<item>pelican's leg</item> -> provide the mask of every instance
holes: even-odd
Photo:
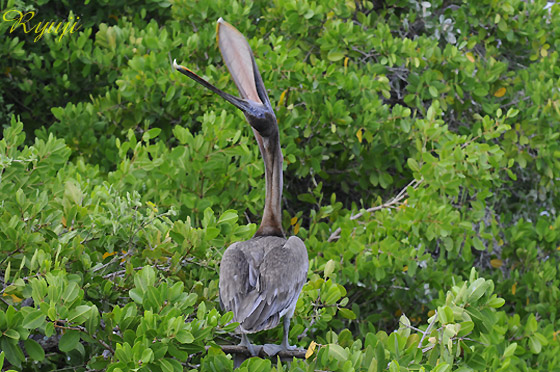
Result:
[[[298,347],[289,345],[289,337],[290,317],[285,316],[283,320],[283,339],[281,345],[273,344],[265,344],[263,347],[263,352],[269,356],[274,356],[280,352],[285,351],[294,350]]]
[[[283,320],[283,326],[284,330],[283,339],[281,346],[283,350],[293,350],[297,348],[298,347],[289,345],[289,329],[290,325],[291,317],[287,316],[285,316]]]
[[[251,355],[252,356],[256,356],[259,354],[260,350],[260,348],[256,348],[250,341],[247,335],[243,333],[241,337],[241,341],[239,345],[241,346],[245,346],[248,350]]]

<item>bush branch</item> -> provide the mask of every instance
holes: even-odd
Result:
[[[371,213],[380,210],[393,207],[401,202],[404,198],[408,196],[407,191],[406,191],[409,186],[415,189],[423,182],[423,178],[419,180],[414,179],[402,189],[398,194],[388,201],[378,206],[373,207],[361,212],[351,216],[349,220],[355,220],[362,217],[366,213]],[[339,227],[331,234],[327,241],[330,242],[338,240],[340,238],[341,228]]]

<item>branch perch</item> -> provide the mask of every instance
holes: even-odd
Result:
[[[264,352],[264,348],[260,348],[259,353],[257,356],[263,358],[275,359],[277,356],[280,357],[281,361],[289,361],[294,358],[305,359],[306,350],[302,349],[289,350],[285,351],[281,351],[277,354],[272,356],[269,355]],[[247,357],[251,357],[251,354],[245,346],[235,345],[218,345],[224,352],[224,353],[244,356]],[[210,348],[207,345],[206,349]]]

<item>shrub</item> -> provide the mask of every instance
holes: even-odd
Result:
[[[250,358],[240,370],[441,371],[558,370],[559,235],[558,182],[560,176],[558,62],[560,7],[522,1],[454,3],[432,2],[327,2],[322,0],[255,3],[160,1],[126,3],[98,1],[72,8],[68,3],[7,1],[5,9],[37,10],[37,20],[81,16],[84,28],[58,41],[52,33],[33,43],[33,36],[0,21],[2,77],[0,163],[0,366],[29,370],[64,368],[106,370],[231,370],[234,362],[218,346],[236,341],[230,315],[218,309],[218,267],[224,247],[253,236],[264,202],[264,168],[253,137],[241,114],[170,69],[174,57],[222,89],[234,91],[215,45],[214,22],[221,15],[247,35],[278,117],[285,160],[284,229],[305,239],[311,268],[292,322],[291,341],[308,350],[308,358],[285,364]],[[280,328],[253,336],[256,343],[275,342],[282,336]]]

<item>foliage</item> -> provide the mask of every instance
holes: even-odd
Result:
[[[218,305],[218,266],[224,248],[234,242],[252,237],[264,203],[264,168],[252,134],[241,113],[171,69],[174,57],[222,89],[234,91],[215,45],[215,21],[220,15],[247,35],[278,117],[284,157],[285,182],[284,227],[288,234],[303,237],[309,252],[310,271],[292,322],[290,341],[308,349],[308,358],[287,364],[252,357],[239,368],[246,371],[528,371],[559,370],[560,226],[559,78],[560,6],[519,0],[462,2],[424,1],[276,1],[266,2],[120,1],[94,0],[78,5],[47,0],[35,2],[1,1],[2,14],[11,9],[37,12],[31,26],[42,20],[81,18],[82,29],[60,38],[53,34],[26,33],[3,19],[0,23],[0,92],[0,207],[0,367],[27,370],[231,370],[234,362],[218,345],[237,342],[231,313],[222,313]],[[280,342],[281,328],[252,336],[257,343]]]

